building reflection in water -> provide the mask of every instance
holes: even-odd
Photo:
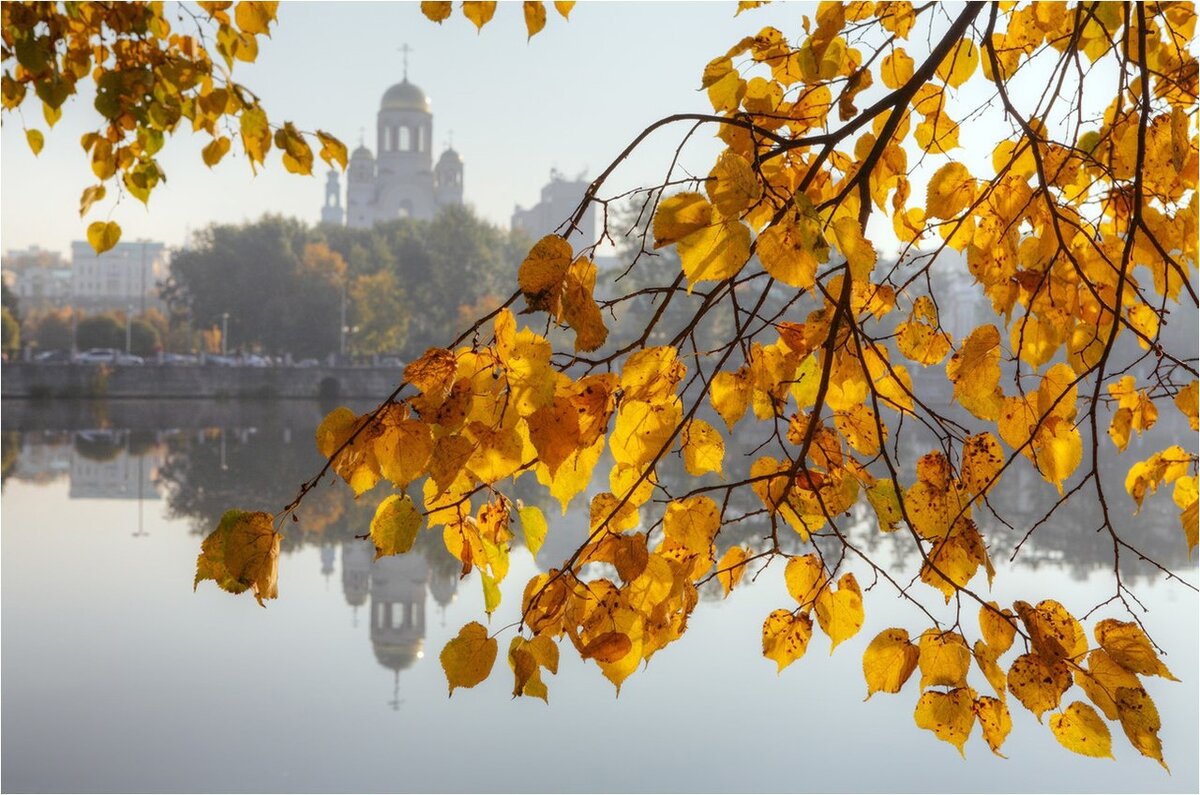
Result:
[[[394,674],[393,709],[398,709],[402,701],[399,697],[400,672],[409,668],[424,656],[424,641],[426,634],[426,595],[432,595],[442,612],[456,597],[458,578],[451,572],[433,572],[424,554],[415,550],[410,553],[374,559],[374,547],[369,541],[355,539],[341,543],[343,597],[353,609],[354,622],[357,627],[359,609],[365,605],[369,624],[369,637],[376,661]]]

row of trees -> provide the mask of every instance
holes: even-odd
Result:
[[[141,356],[148,356],[165,349],[190,350],[194,342],[190,334],[180,334],[178,329],[173,332],[165,315],[153,308],[130,318],[122,311],[85,314],[69,307],[30,312],[19,320],[20,345],[30,346],[36,351],[101,348],[125,349],[128,340],[130,353]]]
[[[245,225],[214,225],[201,233],[197,246],[175,254],[163,295],[170,307],[173,324],[202,328],[225,326],[228,345],[275,355],[324,356],[335,351],[358,355],[393,354],[409,358],[460,327],[464,309],[498,304],[501,286],[515,278],[515,266],[528,243],[477,218],[469,208],[447,208],[434,221],[399,220],[367,229],[320,226],[311,227],[298,220],[272,216]]]

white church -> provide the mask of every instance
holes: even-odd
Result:
[[[384,92],[377,115],[376,137],[377,149],[375,154],[362,143],[350,155],[344,206],[338,174],[334,169],[328,172],[321,223],[367,229],[375,224],[401,218],[431,221],[442,207],[464,204],[463,158],[450,146],[433,162],[433,118],[431,102],[422,90],[407,79],[407,45],[405,48],[404,78]],[[541,190],[541,200],[531,208],[515,207],[510,226],[534,240],[558,230],[582,200],[589,183],[581,176],[572,180],[552,169],[550,182]],[[595,207],[590,205],[570,238],[574,243],[592,243],[595,226]]]
[[[406,65],[404,79],[384,92],[377,116],[377,154],[361,143],[351,154],[347,171],[346,205],[343,210],[338,172],[331,170],[327,178],[325,202],[320,216],[323,223],[366,229],[379,222],[400,218],[431,220],[442,206],[463,204],[463,161],[453,148],[448,148],[433,162],[433,118],[430,100],[421,89],[408,81]]]

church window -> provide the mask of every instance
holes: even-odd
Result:
[[[410,129],[406,126],[402,126],[398,128],[399,130],[399,149],[402,151],[409,151],[411,147],[411,136]]]

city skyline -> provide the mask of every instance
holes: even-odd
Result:
[[[507,230],[514,207],[534,205],[553,168],[571,177],[584,172],[589,179],[607,165],[634,136],[659,117],[681,111],[710,112],[708,98],[698,89],[705,62],[738,38],[810,9],[805,5],[755,11],[734,18],[732,4],[640,4],[635,14],[626,4],[580,4],[568,24],[554,15],[545,31],[527,43],[522,15],[504,7],[481,33],[459,15],[438,26],[425,19],[415,4],[339,3],[335,14],[354,38],[330,37],[331,4],[286,4],[256,64],[238,64],[234,77],[260,93],[273,120],[293,119],[302,130],[327,129],[353,150],[361,141],[375,148],[375,117],[383,91],[403,78],[404,45],[409,46],[408,75],[430,97],[437,120],[432,141],[438,151],[451,140],[466,162],[466,204],[487,221]],[[128,195],[117,202],[115,189],[82,220],[77,213],[79,192],[94,182],[77,139],[94,124],[90,95],[83,93],[69,101],[61,121],[49,131],[31,103],[24,110],[24,123],[46,132],[45,149],[35,159],[25,142],[19,116],[3,126],[4,200],[0,220],[5,251],[36,245],[65,254],[93,220],[110,219],[122,224],[125,239],[151,238],[179,247],[188,235],[213,223],[241,223],[272,213],[319,222],[326,169],[319,163],[312,178],[286,174],[276,155],[256,177],[235,150],[211,172],[200,161],[203,138],[179,129],[159,158],[168,178],[144,209]],[[652,136],[646,148],[619,169],[613,190],[662,181],[662,168],[687,130],[680,128]],[[681,164],[705,171],[720,144],[704,134],[693,139]],[[648,66],[624,53],[656,51],[652,83]],[[620,40],[620,55],[606,55],[598,46]]]

